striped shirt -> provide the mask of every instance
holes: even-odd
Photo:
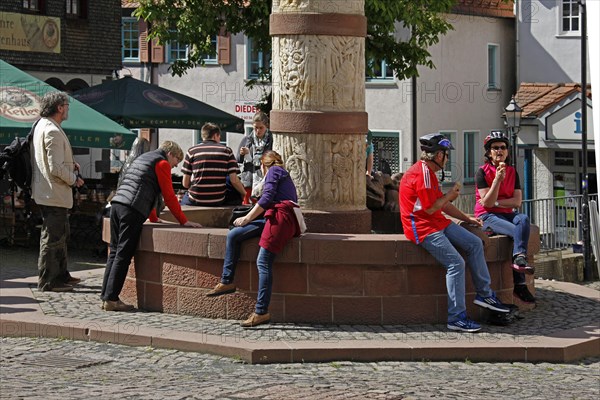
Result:
[[[443,195],[436,175],[427,165],[425,161],[419,161],[410,167],[401,179],[399,191],[399,201],[401,213],[401,219],[405,236],[416,244],[420,244],[424,240],[427,235],[443,230],[452,222],[443,215],[441,209],[429,215],[426,211]]]
[[[182,173],[186,175],[191,175],[191,183],[188,193],[191,200],[198,205],[203,206],[217,206],[222,204],[225,200],[227,176],[232,173],[240,174],[240,171],[237,162],[232,150],[227,146],[211,140],[207,140],[189,149],[185,156],[182,168]]]

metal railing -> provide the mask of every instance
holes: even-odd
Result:
[[[582,201],[582,195],[528,200],[523,201],[519,211],[528,215],[531,223],[540,227],[541,250],[545,251],[565,249],[570,247],[583,239],[580,217]],[[460,210],[468,214],[473,214],[475,202],[475,194],[465,194],[459,196],[454,203]],[[588,196],[590,202],[595,200],[597,205],[598,199],[598,194],[592,194]]]
[[[539,226],[540,230],[541,249],[546,250],[565,249],[577,243],[583,239],[581,218],[582,195],[527,200],[523,201],[520,211],[528,215],[531,223]],[[598,201],[598,194],[592,194],[588,196],[590,202],[593,200]]]

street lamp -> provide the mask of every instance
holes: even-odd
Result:
[[[521,118],[523,110],[518,104],[515,100],[513,95],[511,100],[507,107],[504,109],[505,113],[505,119],[508,131],[509,131],[511,139],[511,161],[514,167],[517,168],[517,135],[520,130]]]

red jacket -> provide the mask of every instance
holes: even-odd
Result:
[[[276,204],[265,212],[266,223],[260,238],[259,246],[273,253],[278,254],[292,237],[300,236],[300,229],[293,209],[295,206],[289,199]]]

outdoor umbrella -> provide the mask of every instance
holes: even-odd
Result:
[[[205,122],[212,122],[220,126],[221,130],[235,132],[243,132],[243,120],[198,100],[152,84],[128,76],[121,79],[105,82],[99,85],[77,91],[72,95],[77,99],[112,119],[130,128],[175,128],[200,129]]]
[[[57,90],[44,82],[24,72],[0,59],[0,144],[8,144],[17,136],[26,136],[33,124],[39,117],[41,97],[45,94]],[[71,97],[70,102],[69,118],[60,125],[68,136],[72,147],[79,147],[129,149],[136,137],[134,133]]]

